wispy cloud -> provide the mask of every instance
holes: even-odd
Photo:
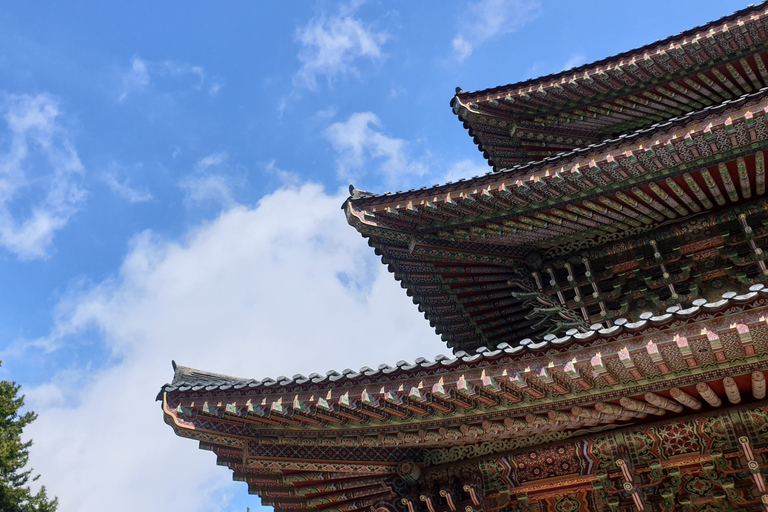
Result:
[[[200,172],[206,172],[209,168],[219,166],[223,164],[227,160],[228,156],[226,152],[218,152],[206,156],[199,159],[195,164],[195,171]]]
[[[579,66],[586,62],[586,58],[583,54],[577,53],[570,56],[568,60],[561,65],[553,65],[549,62],[543,61],[536,61],[526,72],[524,78],[535,78],[553,73],[557,73],[561,71],[566,71]]]
[[[185,192],[184,202],[187,207],[191,207],[206,204],[213,204],[224,207],[232,207],[235,203],[235,196],[232,189],[242,180],[237,178],[222,168],[227,161],[228,155],[222,152],[217,152],[201,158],[194,164],[194,173],[189,175],[182,179],[179,185]]]
[[[384,56],[381,47],[388,38],[388,33],[381,31],[377,31],[354,16],[354,12],[360,3],[353,3],[340,8],[339,13],[331,16],[323,14],[310,20],[308,24],[297,29],[295,38],[302,46],[298,56],[302,66],[294,76],[294,85],[316,90],[318,77],[324,76],[330,83],[336,76],[359,73],[355,62],[361,59],[378,60]]]
[[[370,170],[377,170],[389,184],[408,176],[420,176],[427,173],[428,167],[424,164],[409,157],[408,145],[405,140],[388,136],[381,132],[382,122],[373,112],[359,112],[351,115],[346,121],[333,123],[326,131],[326,137],[338,154],[337,163],[337,172],[340,178],[346,180],[353,180],[361,177]]]
[[[202,66],[170,60],[158,61],[149,61],[133,56],[129,68],[120,72],[121,82],[118,98],[120,102],[124,101],[128,96],[146,91],[156,82],[160,80],[173,78],[185,81],[185,87],[197,91],[203,91],[214,97],[223,87],[223,82],[208,77]]]
[[[118,272],[111,279],[75,292],[53,331],[81,336],[93,331],[115,362],[108,367],[88,372],[87,380],[66,371],[35,388],[27,388],[28,403],[40,416],[25,432],[35,440],[31,461],[50,493],[60,497],[62,511],[100,511],[108,501],[112,511],[184,510],[189,512],[227,509],[225,495],[234,491],[245,493],[244,484],[231,482],[231,471],[216,465],[213,454],[198,449],[196,442],[178,438],[162,420],[158,403],[152,401],[160,386],[172,377],[170,360],[206,370],[255,378],[376,365],[444,352],[444,345],[356,232],[348,226],[338,207],[347,195],[346,190],[330,194],[315,184],[285,187],[263,197],[255,207],[236,206],[175,240],[146,231],[135,239]],[[359,344],[359,332],[367,332],[366,344]],[[183,493],[167,493],[167,489],[185,488]],[[110,416],[105,428],[105,410]]]
[[[268,175],[276,177],[282,186],[298,186],[302,183],[299,174],[279,168],[276,164],[275,160],[273,160],[264,165],[264,172]]]
[[[131,93],[146,89],[150,83],[150,78],[147,64],[144,60],[134,57],[131,62],[130,68],[122,72],[122,88],[118,100],[122,101]]]
[[[517,30],[540,15],[541,11],[541,6],[538,0],[482,0],[471,3],[467,8],[460,10],[467,15],[462,17],[462,28],[452,41],[451,45],[455,57],[458,61],[462,62],[471,55],[478,46],[497,36],[513,32]]]
[[[580,66],[586,62],[586,57],[582,54],[574,54],[564,64],[562,69],[563,71],[571,69]]]
[[[445,171],[443,175],[437,178],[438,183],[456,182],[460,179],[465,179],[477,176],[481,176],[491,172],[491,169],[483,159],[479,161],[466,159],[457,162],[451,163]]]
[[[204,175],[202,176],[190,176],[184,179],[180,184],[181,187],[186,193],[184,201],[187,206],[193,206],[197,204],[208,203],[213,203],[227,207],[233,205],[235,201],[230,179],[222,175]]]
[[[0,100],[0,111],[6,124],[5,130],[0,131],[0,140],[9,142],[0,155],[0,245],[24,260],[45,257],[52,242],[56,231],[64,227],[70,218],[83,203],[86,195],[80,184],[84,169],[67,131],[60,122],[60,111],[58,103],[52,96],[46,94],[6,96]]]
[[[101,176],[101,180],[106,184],[113,193],[131,203],[138,203],[150,201],[154,198],[148,190],[139,190],[131,186],[129,178],[119,179],[117,170],[113,170],[105,173]],[[113,167],[117,167],[116,163]]]

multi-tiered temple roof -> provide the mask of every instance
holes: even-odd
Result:
[[[174,380],[160,391],[165,419],[179,436],[196,439],[275,510],[450,512],[613,510],[768,510],[768,406],[764,373],[768,370],[768,243],[765,156],[768,145],[768,6],[764,3],[665,40],[556,75],[477,92],[458,91],[451,104],[494,170],[486,175],[434,187],[379,195],[353,189],[343,208],[350,224],[363,235],[453,352],[453,356],[288,378],[241,379],[175,366]]]
[[[458,89],[451,106],[494,170],[508,169],[520,164],[543,159],[610,139],[685,115],[761,89],[768,79],[768,43],[762,4],[738,12],[708,24],[624,53],[559,73],[522,82],[473,92]]]
[[[730,289],[744,289],[765,279],[766,269],[758,241],[766,235],[765,168],[766,112],[768,108],[768,88],[622,137],[537,162],[443,186],[380,196],[357,193],[344,205],[350,223],[364,235],[450,347],[466,350],[558,334],[600,323],[608,327],[618,318],[633,321],[644,311],[658,312]]]

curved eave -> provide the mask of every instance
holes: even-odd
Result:
[[[382,364],[375,368],[363,367],[356,371],[348,369],[342,371],[330,370],[323,374],[314,373],[307,376],[298,374],[291,377],[264,378],[260,380],[235,377],[179,366],[175,372],[173,381],[163,386],[157,400],[164,401],[165,393],[198,393],[223,391],[248,393],[252,392],[289,395],[310,389],[342,389],[346,387],[363,385],[372,380],[379,383],[424,375],[437,375],[455,368],[464,367],[468,370],[512,360],[519,361],[521,366],[530,365],[530,360],[556,354],[567,349],[568,355],[582,347],[592,346],[597,342],[603,345],[616,340],[641,336],[648,332],[654,332],[729,314],[743,309],[760,308],[768,297],[768,288],[759,283],[743,293],[727,292],[717,300],[699,300],[692,306],[685,308],[675,306],[661,312],[645,312],[637,322],[618,322],[612,327],[595,326],[585,332],[573,332],[560,337],[550,335],[537,339],[522,340],[523,344],[515,346],[504,344],[493,350],[487,347],[480,347],[473,353],[459,351],[452,357],[439,355],[432,359],[418,358],[412,363],[400,361],[393,366]]]
[[[546,158],[641,128],[752,92],[767,85],[768,39],[766,24],[768,13],[761,4],[701,27],[636,50],[575,69],[538,79],[471,93],[458,90],[450,105],[494,171]]]

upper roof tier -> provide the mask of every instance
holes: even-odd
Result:
[[[764,262],[768,229],[764,151],[768,149],[768,87],[616,139],[509,170],[432,188],[377,196],[356,190],[344,205],[348,222],[365,237],[451,349],[471,351],[480,346],[517,345],[521,340],[586,328],[598,323],[608,327],[616,318],[634,319],[647,308],[660,313],[672,305],[686,305],[723,289],[768,282],[768,268]]]
[[[458,90],[450,105],[495,171],[538,160],[609,139],[756,91],[768,85],[768,3],[764,2],[707,24],[654,43],[567,71],[517,83],[473,92]]]

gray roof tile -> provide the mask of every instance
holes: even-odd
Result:
[[[721,300],[710,302],[704,299],[696,299],[691,306],[686,308],[668,307],[665,314],[656,315],[650,312],[641,314],[642,319],[636,322],[630,322],[623,318],[615,320],[612,327],[595,326],[584,333],[573,329],[560,338],[549,336],[536,340],[522,339],[516,347],[502,342],[495,351],[482,346],[475,354],[469,354],[463,351],[457,351],[452,358],[439,353],[432,361],[420,357],[412,364],[400,360],[394,367],[383,363],[376,369],[365,366],[358,372],[348,369],[341,373],[330,369],[325,376],[314,372],[306,377],[298,373],[292,378],[281,376],[276,379],[268,378],[261,380],[239,378],[192,369],[174,364],[174,377],[173,382],[162,387],[163,392],[211,391],[218,390],[271,387],[279,383],[282,387],[310,383],[319,384],[327,381],[336,382],[380,375],[414,371],[442,366],[450,367],[462,363],[473,363],[506,355],[516,355],[528,351],[543,350],[550,346],[564,346],[575,341],[587,341],[600,336],[609,337],[625,332],[637,331],[652,325],[660,325],[706,313],[723,309],[730,304],[747,303],[761,297],[768,297],[768,288],[762,285],[757,285],[750,288],[750,293],[738,294],[734,292],[726,292]]]

